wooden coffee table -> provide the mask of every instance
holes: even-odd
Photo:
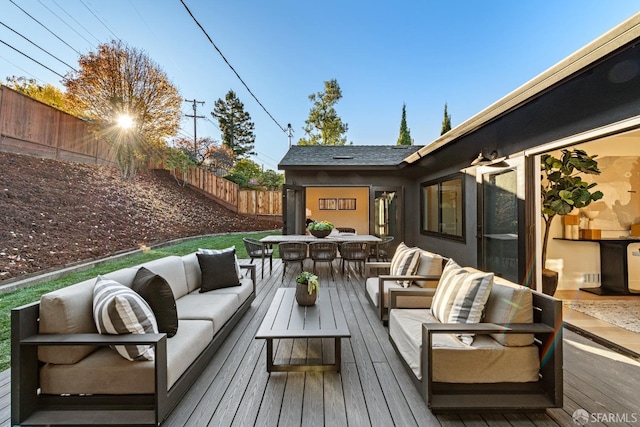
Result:
[[[341,338],[350,338],[350,334],[338,295],[337,289],[331,288],[321,288],[316,304],[308,307],[298,305],[295,299],[295,288],[279,288],[257,333],[255,339],[267,339],[267,372],[298,371],[340,371],[341,365]],[[294,339],[297,338],[335,338],[335,355],[333,364],[274,364],[273,339]]]

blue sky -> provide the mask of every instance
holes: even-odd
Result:
[[[443,1],[310,1],[183,0],[245,82],[281,126],[293,125],[293,143],[304,135],[303,128],[311,106],[308,95],[323,90],[323,81],[336,78],[344,96],[335,109],[349,127],[347,139],[357,145],[396,144],[403,102],[407,104],[407,120],[415,145],[427,145],[439,136],[445,101],[456,126],[639,11],[637,3],[629,0]],[[0,0],[0,21],[70,65],[77,66],[78,52],[83,54],[116,37],[137,48],[143,49],[164,71],[185,98],[206,101],[197,111],[208,119],[198,119],[198,136],[210,136],[220,141],[220,134],[210,113],[216,100],[234,89],[255,123],[257,157],[253,159],[267,169],[275,169],[288,148],[286,136],[258,105],[201,32],[179,0]],[[61,78],[0,42],[0,80],[13,75],[24,76],[62,87]],[[0,24],[0,39],[63,75],[70,70]],[[193,138],[193,119],[183,119],[181,135]],[[21,7],[63,40],[64,44],[14,5]],[[183,112],[192,114],[191,104],[184,103]]]

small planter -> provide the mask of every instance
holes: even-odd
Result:
[[[309,230],[310,233],[314,236],[318,238],[324,238],[328,236],[331,232],[331,230]]]
[[[308,289],[308,284],[304,283],[296,283],[296,293],[295,295],[297,303],[302,306],[310,306],[315,304],[317,296],[317,289],[314,288],[311,294],[309,294]]]

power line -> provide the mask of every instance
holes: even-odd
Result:
[[[1,43],[16,51],[17,52],[43,67],[55,74],[64,79],[64,76],[50,68],[38,61],[24,53],[18,49],[1,40],[0,39],[0,43]]]
[[[36,47],[61,63],[65,65],[73,70],[77,72],[75,68],[46,50],[35,43],[25,36],[13,29],[7,25],[0,21],[0,25],[4,26],[5,27]]]
[[[9,0],[11,3],[36,22],[49,32],[51,34],[63,43],[74,51],[79,55],[81,55],[81,53],[74,48],[57,35],[47,27],[34,17],[27,12],[22,8],[13,1],[15,0]]]
[[[180,0],[182,4],[197,25],[205,35],[211,44],[216,50],[220,55],[224,61],[234,73],[250,94],[265,112],[282,131],[286,132],[285,128],[278,123],[278,122],[272,115],[257,98],[237,72],[222,53],[215,43],[213,41],[206,31],[198,21],[185,3],[184,0]]]
[[[43,80],[39,78],[23,68],[12,62],[6,58],[0,55],[0,58],[6,61],[6,62],[20,70],[26,74],[30,75],[30,76],[41,83],[45,84],[47,83]]]
[[[86,28],[77,20],[71,15],[61,6],[54,0],[50,0],[77,24],[88,34],[95,39],[97,43],[100,43],[100,40],[96,37]],[[84,39],[92,45],[93,47],[94,45],[86,39]]]
[[[83,1],[85,0],[80,0],[80,1],[91,14],[108,30],[117,40],[121,40],[106,24],[103,20],[99,18],[93,10],[89,8],[89,6]]]
[[[81,34],[72,27],[64,20],[57,14],[52,10],[45,4],[41,1],[43,0],[38,0],[38,2],[52,14],[55,16],[70,29],[76,33],[76,34],[82,38],[88,43],[91,45],[93,44],[88,40]]]

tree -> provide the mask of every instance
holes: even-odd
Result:
[[[175,138],[173,142],[176,147],[181,149],[188,153],[195,165],[200,166],[205,163],[213,146],[215,148],[216,142],[210,137],[206,137],[198,138],[195,145],[197,151],[194,153],[194,140],[184,137]]]
[[[228,171],[233,167],[233,153],[226,145],[217,144],[209,148],[207,155],[206,163],[210,165],[213,169],[214,173],[218,173],[218,170],[221,169]]]
[[[168,153],[165,157],[165,164],[167,169],[171,171],[178,184],[185,188],[187,182],[186,175],[189,169],[195,167],[196,165],[191,156],[192,153],[184,148],[175,147],[171,148],[168,147]],[[176,171],[181,172],[182,174],[182,183],[178,178]]]
[[[235,159],[240,159],[257,154],[253,151],[255,141],[254,124],[251,120],[249,113],[244,111],[244,106],[233,91],[229,90],[224,99],[219,99],[215,102],[214,111],[210,113],[218,120],[219,127],[222,132],[222,143],[231,149]]]
[[[301,138],[298,142],[299,145],[343,145],[347,142],[345,134],[348,130],[348,124],[342,122],[335,109],[335,105],[342,97],[341,89],[336,79],[324,82],[324,92],[308,95],[313,104],[310,110],[308,119],[306,120],[304,130],[308,138]]]
[[[441,133],[441,135],[443,135],[451,129],[451,116],[448,114],[447,105],[445,102],[444,111],[444,116],[442,124]]]
[[[406,104],[403,103],[401,120],[399,137],[396,145],[412,145],[411,137],[410,135],[410,131],[407,126],[406,119]]]
[[[261,167],[255,162],[249,159],[242,159],[237,161],[231,170],[232,173],[238,173],[243,175],[249,179],[258,179],[262,173]]]
[[[23,94],[46,104],[57,109],[73,115],[74,113],[68,104],[66,95],[62,90],[48,83],[41,85],[34,79],[28,79],[23,76],[19,77],[14,76],[6,78],[7,86]]]
[[[117,162],[123,179],[132,179],[139,166],[155,152],[166,148],[166,139],[176,134],[180,124],[182,97],[159,66],[148,57],[144,51],[128,46],[121,41],[112,41],[98,46],[96,51],[81,56],[79,60],[79,70],[66,74],[64,81],[71,108],[80,112],[95,124],[102,137],[112,144]],[[133,125],[128,131],[124,132],[116,126],[117,119],[124,115],[131,117]]]
[[[259,183],[263,186],[270,190],[276,190],[280,189],[284,183],[284,175],[270,169],[263,172],[259,179]]]

